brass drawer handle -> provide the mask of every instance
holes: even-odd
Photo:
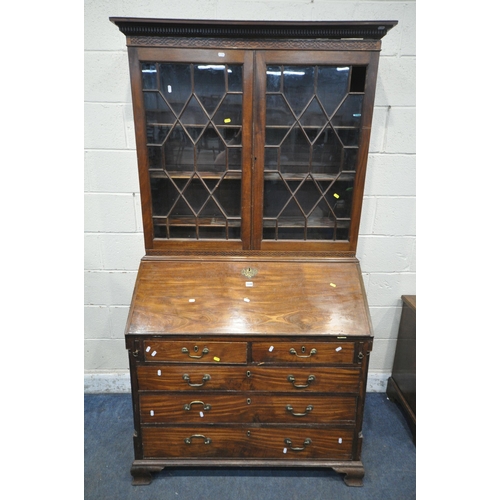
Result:
[[[298,389],[307,388],[314,380],[315,382],[315,376],[313,375],[309,375],[307,381],[307,383],[303,385],[299,385],[295,383],[295,378],[293,375],[289,375],[287,379],[288,381],[292,383],[295,388],[300,388]]]
[[[183,378],[183,380],[187,381],[188,385],[192,387],[200,387],[204,385],[207,380],[208,382],[211,378],[212,377],[208,374],[203,375],[202,382],[198,384],[192,383],[191,384],[190,377],[188,374],[184,374],[182,378]]]
[[[191,410],[191,406],[195,404],[199,404],[203,405],[203,410],[208,411],[211,409],[211,405],[210,404],[206,404],[202,401],[193,401],[184,405],[184,410],[189,411]]]
[[[300,356],[294,348],[290,348],[290,354],[295,354],[297,357],[302,358],[309,358],[313,356],[313,355],[317,353],[317,349],[313,348],[311,350],[309,354],[307,355],[304,354],[305,353],[305,346],[302,346],[301,351],[303,354]]]
[[[292,440],[286,437],[284,441],[288,448],[293,451],[303,451],[307,445],[308,445],[312,444],[312,440],[309,438],[307,438],[304,440],[303,447],[292,447]]]
[[[293,407],[290,405],[288,405],[284,408],[294,416],[297,417],[302,417],[307,415],[307,414],[313,410],[313,405],[309,405],[305,408],[305,412],[303,413],[294,413],[293,411]]]
[[[193,355],[189,354],[189,352],[188,348],[184,347],[181,350],[182,353],[184,353],[188,354],[188,357],[195,359],[199,359],[203,357],[204,355],[209,353],[209,349],[206,347],[205,346],[200,355]],[[199,349],[198,346],[194,346],[193,350],[194,350],[195,353],[197,353]]]
[[[184,439],[184,442],[189,445],[192,443],[192,439],[195,438],[200,438],[204,440],[204,444],[207,445],[211,444],[211,439],[203,435],[199,434],[194,434],[196,435],[193,435]]]

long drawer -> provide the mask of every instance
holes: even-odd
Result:
[[[353,438],[353,430],[337,429],[317,429],[280,427],[266,428],[230,428],[193,426],[191,427],[143,427],[142,432],[144,458],[240,458],[288,459],[292,460],[309,459],[348,460],[352,458]]]
[[[231,423],[235,422],[246,423],[299,423],[308,424],[312,423],[331,424],[354,424],[356,413],[357,396],[320,396],[312,394],[301,394],[277,395],[269,396],[249,393],[245,394],[228,394],[170,393],[166,394],[150,393],[140,394],[140,407],[141,423],[145,424],[162,423]]]
[[[265,342],[252,342],[252,361],[258,363],[281,363],[322,364],[352,364],[354,361],[354,348],[355,346],[353,342],[333,342],[295,341],[279,342],[265,341]]]
[[[137,366],[139,390],[156,391],[211,391],[215,390],[232,391],[264,391],[287,392],[291,391],[312,392],[338,392],[355,393],[359,392],[361,371],[355,367],[316,367],[312,366],[272,367],[249,367],[201,366],[171,365]]]

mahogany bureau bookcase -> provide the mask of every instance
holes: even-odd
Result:
[[[146,255],[141,259],[125,332],[129,355],[135,431],[134,438],[133,484],[149,484],[153,473],[167,467],[195,466],[328,467],[342,474],[347,485],[362,486],[362,425],[369,357],[373,337],[367,302],[356,252],[381,39],[397,21],[325,22],[245,22],[110,18],[125,36],[128,48]]]

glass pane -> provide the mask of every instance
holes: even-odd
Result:
[[[225,144],[232,146],[236,146],[241,145],[241,127],[218,127],[218,133],[222,138]]]
[[[267,92],[279,92],[281,89],[281,78],[282,72],[280,66],[268,66],[266,71],[267,87]]]
[[[295,197],[303,212],[307,215],[313,210],[321,197],[322,196],[312,178],[308,177],[306,181],[303,183],[295,194]]]
[[[276,148],[266,147],[265,149],[264,170],[267,171],[278,170],[278,148]]]
[[[357,164],[358,150],[357,148],[345,148],[344,151],[344,161],[342,170],[345,171],[356,171]]]
[[[299,115],[314,94],[314,67],[306,66],[285,66],[283,70],[283,92],[295,114]]]
[[[141,71],[142,71],[142,75],[143,89],[157,89],[157,75],[156,64],[152,63],[143,63]]]
[[[298,240],[305,240],[305,232],[303,227],[294,227],[294,228],[286,226],[278,226],[278,239],[283,240],[287,239]],[[302,222],[302,226],[304,225]]]
[[[199,226],[199,239],[226,239],[226,225],[217,226],[219,225],[212,226]]]
[[[241,126],[242,122],[242,94],[227,94],[213,118],[214,123],[221,128],[227,126]]]
[[[185,239],[197,239],[196,228],[195,226],[177,226],[173,225],[169,227],[170,238]]]
[[[290,198],[290,193],[283,180],[274,179],[264,181],[264,217],[271,218],[276,218]]]
[[[280,162],[280,171],[283,173],[305,173],[309,172],[309,168],[311,147],[310,143],[307,137],[299,126],[296,126],[286,138],[283,142],[281,149]]]
[[[167,230],[166,226],[162,224],[162,225],[155,223],[154,224],[154,238],[167,238]]]
[[[180,117],[180,121],[185,125],[206,125],[209,119],[205,112],[196,98],[193,96],[189,101],[187,105],[182,113]]]
[[[222,179],[214,193],[214,196],[224,211],[225,215],[229,217],[241,217],[241,182],[231,179]]]
[[[335,239],[338,240],[343,240],[348,241],[349,239],[349,228],[348,226],[346,227],[337,227],[336,231],[335,232]]]
[[[336,181],[326,193],[325,198],[332,208],[334,213],[337,218],[349,218],[351,212],[352,198],[354,182],[354,177],[348,180]]]
[[[312,148],[312,158],[311,173],[321,173],[334,175],[339,173],[341,168],[341,160],[343,147],[337,136],[329,126],[321,133]]]
[[[162,147],[148,146],[148,150],[149,168],[152,169],[163,169]]]
[[[203,131],[203,127],[199,126],[186,126],[185,129],[190,138],[191,141],[196,144],[199,138]]]
[[[328,227],[324,228],[312,227],[313,228],[307,227],[307,240],[334,240],[334,227]]]
[[[197,171],[217,171],[221,172],[226,169],[225,156],[226,148],[220,136],[212,126],[208,126],[198,140],[197,145]]]
[[[199,178],[192,178],[183,193],[184,198],[188,203],[194,213],[197,215],[206,202],[209,196],[209,192],[205,186]]]
[[[334,112],[348,92],[349,74],[349,67],[318,66],[317,95],[329,117]]]
[[[193,212],[192,208],[188,205],[186,201],[183,197],[179,197],[173,204],[173,208],[169,211],[169,215],[171,219],[171,222],[176,223],[183,222],[183,218],[189,218],[186,220],[194,221]],[[180,217],[180,220],[175,218]]]
[[[314,208],[311,213],[308,214],[308,227],[329,226],[331,225],[334,218],[333,213],[331,207],[327,204],[325,199],[322,197],[317,199],[318,203]]]
[[[225,218],[223,214],[218,206],[215,202],[213,198],[210,198],[202,208],[199,214],[200,218],[205,218],[212,219],[209,221],[200,221],[206,224],[213,224],[222,223],[225,227]]]
[[[318,100],[315,97],[303,114],[299,120],[303,127],[321,128],[327,123],[328,119],[319,104]]]
[[[243,82],[242,73],[242,65],[229,65],[227,70],[228,76],[228,92],[242,92],[242,80]]]
[[[263,231],[263,239],[271,239],[276,240],[277,238],[277,228],[273,227],[268,227],[264,226]]]
[[[221,99],[224,95],[226,91],[225,75],[226,65],[204,64],[194,65],[194,91],[209,114],[212,115]]]
[[[241,148],[236,148],[232,147],[227,149],[228,165],[228,170],[237,171],[241,171],[242,167],[242,152]]]
[[[147,125],[147,144],[154,144],[161,145],[167,136],[169,131],[172,129],[168,126],[158,125]]]
[[[152,173],[150,176],[150,181],[152,197],[152,202],[153,216],[167,216],[175,203],[180,194],[170,180],[166,177],[161,177]]]
[[[295,119],[289,107],[284,98],[280,95],[267,95],[266,100],[266,126],[289,126],[295,124]]]
[[[363,95],[356,94],[348,96],[334,115],[331,121],[334,126],[348,126],[359,127],[361,122],[361,115],[363,100]]]
[[[288,202],[279,216],[279,221],[283,223],[292,223],[292,221],[301,221],[298,223],[304,224],[304,220],[303,213],[295,198],[290,197]]]
[[[172,124],[175,122],[176,118],[163,98],[158,92],[144,92],[144,104],[146,112],[146,120],[148,124],[155,123],[168,124]]]
[[[289,128],[279,127],[266,127],[265,137],[265,141],[266,145],[280,145],[283,139],[289,131]]]
[[[341,141],[344,146],[359,146],[359,138],[360,130],[358,129],[347,128],[343,129],[337,127],[336,132]]]
[[[160,89],[163,95],[174,111],[178,116],[191,94],[191,68],[189,64],[160,64]]]
[[[189,136],[179,124],[172,131],[166,140],[164,145],[165,151],[165,166],[167,170],[182,171],[192,171],[194,163],[194,149],[192,141]]]
[[[241,239],[241,227],[238,225],[234,226],[229,226],[227,230],[227,238],[230,239]]]

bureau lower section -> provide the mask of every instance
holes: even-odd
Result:
[[[180,339],[175,336],[131,336],[126,338],[130,357],[135,426],[135,459],[132,466],[133,484],[148,484],[152,478],[151,473],[170,466],[263,466],[330,467],[344,474],[347,485],[361,485],[364,471],[360,458],[362,441],[361,430],[369,353],[372,345],[371,338],[306,337],[286,338],[239,337],[233,341],[227,336],[212,338],[202,336]]]

